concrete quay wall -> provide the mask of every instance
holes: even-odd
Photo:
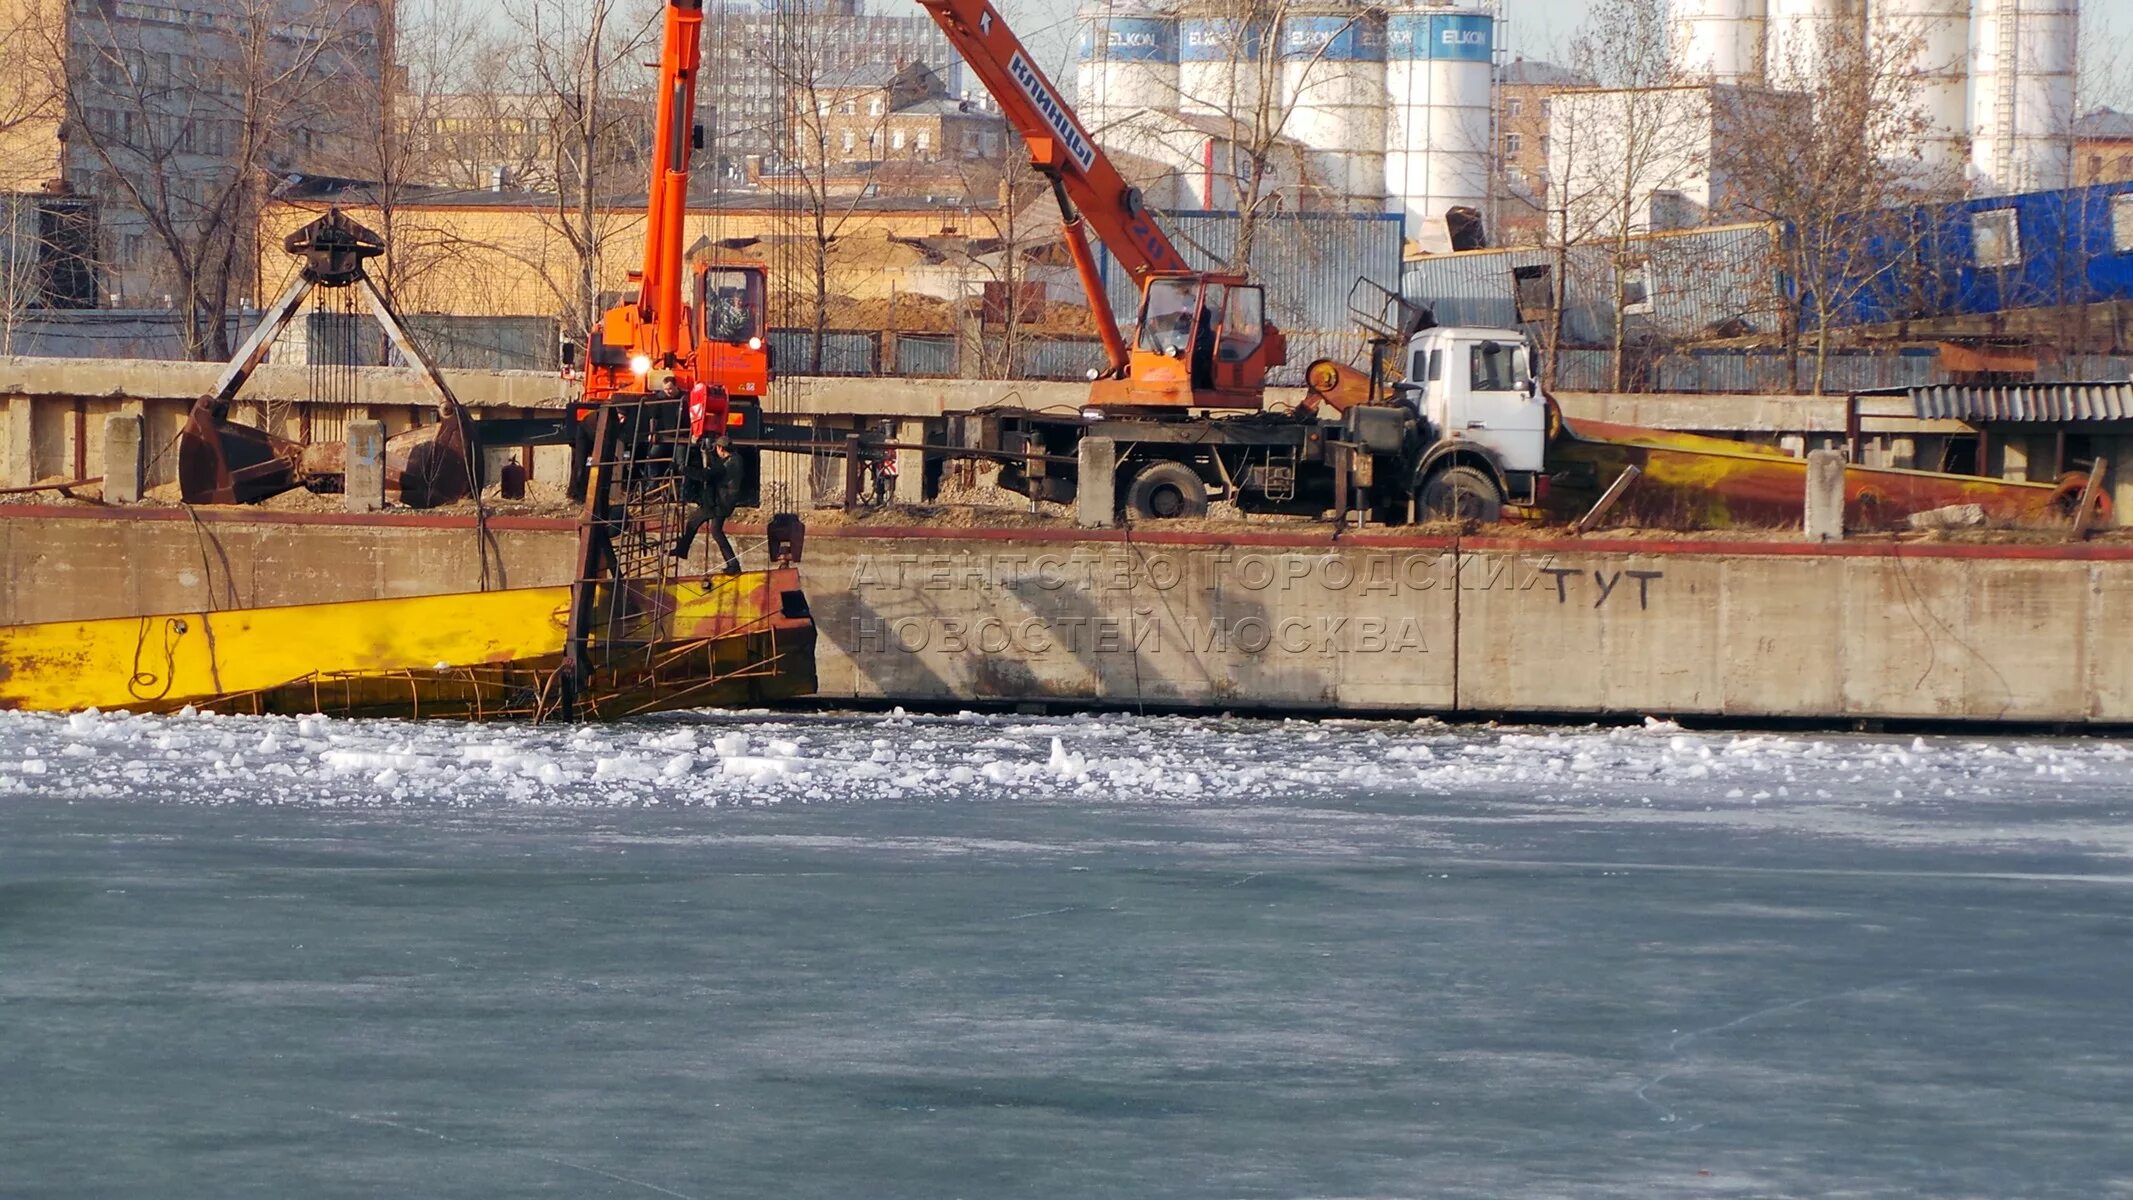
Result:
[[[1433,539],[1353,534],[1335,546],[1323,533],[1082,535],[1026,530],[812,530],[803,574],[818,624],[819,693],[828,700],[1385,713],[1567,713],[2115,724],[2133,722],[2133,547],[1990,547]],[[485,542],[466,519],[408,515],[361,522],[336,515],[79,516],[80,509],[0,509],[0,557],[9,578],[0,619],[9,623],[473,589],[486,557],[493,585],[531,586],[567,580],[575,537],[562,521],[496,519]]]

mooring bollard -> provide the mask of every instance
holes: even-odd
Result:
[[[1807,456],[1805,498],[1803,518],[1804,535],[1808,540],[1824,542],[1842,540],[1844,533],[1845,479],[1846,458],[1840,451],[1826,449],[1811,451]]]
[[[144,483],[144,423],[141,414],[119,413],[106,416],[104,428],[104,464],[102,494],[106,504],[131,504],[140,501]]]
[[[377,512],[385,507],[386,480],[385,475],[385,437],[383,423],[372,420],[350,420],[347,425],[344,459],[344,493],[348,512]]]

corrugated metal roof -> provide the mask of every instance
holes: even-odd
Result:
[[[1929,419],[1950,419],[1977,422],[2045,422],[2133,420],[2133,384],[2120,382],[1993,385],[1940,385],[1909,390],[1916,417]]]
[[[2087,139],[2106,140],[2133,140],[2133,114],[2107,107],[2100,107],[2077,118],[2073,125],[2073,137],[2077,140]]]
[[[1676,340],[1775,332],[1782,326],[1783,299],[1774,226],[1756,223],[1638,236],[1628,250],[1644,297],[1625,311],[1632,332],[1651,332]],[[1602,346],[1613,341],[1617,248],[1609,244],[1584,242],[1561,251],[1532,247],[1494,248],[1416,259],[1403,264],[1402,291],[1408,299],[1430,306],[1440,324],[1507,326],[1544,319],[1545,299],[1555,290],[1549,275],[1560,268],[1565,304],[1562,333],[1565,345]],[[1539,302],[1521,314],[1517,287],[1520,277],[1530,277]]]

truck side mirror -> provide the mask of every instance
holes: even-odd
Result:
[[[566,367],[573,366],[577,363],[577,343],[568,337],[560,340],[560,357],[562,365]]]

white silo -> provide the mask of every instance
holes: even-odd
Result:
[[[1304,146],[1310,192],[1331,207],[1379,209],[1383,198],[1386,114],[1384,17],[1382,11],[1354,3],[1300,5],[1289,9],[1277,32],[1282,106],[1289,111],[1282,133]]]
[[[1767,0],[1765,26],[1765,78],[1770,87],[1782,90],[1813,91],[1831,70],[1846,69],[1847,60],[1854,60],[1864,43],[1865,29],[1863,0]]]
[[[1098,136],[1106,129],[1149,109],[1174,109],[1177,104],[1178,64],[1175,19],[1146,5],[1134,3],[1098,3],[1081,10],[1076,110],[1086,130]]]
[[[1386,87],[1390,104],[1386,146],[1384,185],[1387,211],[1404,213],[1409,237],[1433,253],[1451,249],[1445,217],[1454,206],[1485,211],[1491,192],[1493,153],[1493,55],[1495,27],[1493,12],[1471,8],[1416,6],[1389,10],[1386,20]]]
[[[1676,0],[1671,8],[1677,67],[1683,75],[1700,80],[1730,84],[1761,84],[1764,73],[1764,31],[1767,9],[1766,0]]]
[[[2073,0],[1976,0],[1973,16],[1970,104],[1971,165],[1976,187],[1986,193],[2004,193],[2064,188],[2071,185],[2071,125],[2074,118],[2077,17]]]
[[[1237,16],[1234,6],[1218,4],[1210,7],[1192,6],[1181,10],[1178,20],[1178,107],[1185,112],[1236,118],[1248,127],[1255,117],[1265,64],[1263,57],[1267,39],[1264,24]]]
[[[1967,94],[1970,34],[1969,0],[1876,0],[1869,13],[1869,35],[1884,53],[1900,53],[1907,62],[1909,114],[1900,122],[1905,127],[1905,143],[1883,148],[1890,159],[1914,161],[1922,176],[1942,179],[1959,173],[1967,155]]]

